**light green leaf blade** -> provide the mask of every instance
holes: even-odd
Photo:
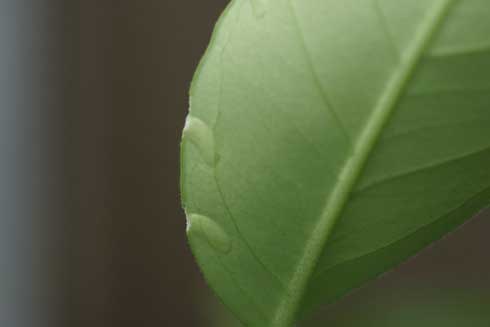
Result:
[[[223,301],[247,326],[289,327],[301,316],[319,304],[330,302],[366,281],[393,267],[452,230],[490,203],[490,4],[484,0],[236,0],[231,3],[218,24],[209,48],[196,74],[191,91],[191,106],[184,133],[182,147],[182,196],[188,219],[188,236],[191,247],[208,282]]]

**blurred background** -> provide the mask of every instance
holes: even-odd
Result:
[[[188,105],[187,93],[193,73],[208,43],[214,23],[228,1],[172,1],[158,0],[120,1],[0,0],[0,229],[0,326],[13,327],[75,326],[108,327],[141,326],[220,327],[239,326],[209,291],[193,260],[185,239],[185,218],[179,201],[179,141]],[[322,309],[302,326],[490,326],[490,271],[489,248],[490,214],[487,210],[459,230],[399,267],[333,305]]]

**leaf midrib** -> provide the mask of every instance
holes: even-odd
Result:
[[[315,228],[305,247],[304,252],[290,281],[287,286],[287,294],[280,303],[271,322],[271,327],[288,327],[292,325],[298,312],[309,282],[316,268],[319,259],[327,241],[333,230],[336,222],[340,216],[352,190],[356,184],[372,151],[397,104],[439,26],[446,16],[454,0],[441,0],[429,12],[417,31],[415,37],[400,64],[398,71],[394,73],[373,111],[372,116],[367,122],[341,172],[337,183],[327,198],[326,202]],[[296,15],[292,1],[288,0],[290,5],[297,23]]]

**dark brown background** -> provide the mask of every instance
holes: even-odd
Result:
[[[62,155],[59,159],[63,206],[62,223],[65,229],[58,241],[63,251],[55,274],[60,295],[57,302],[59,325],[100,327],[167,326],[192,327],[207,326],[204,312],[209,294],[185,241],[185,218],[179,204],[179,140],[188,105],[187,91],[194,71],[209,39],[213,24],[228,1],[223,0],[199,1],[138,0],[132,1],[87,0],[68,4],[58,3],[54,19],[58,36],[59,76],[63,82],[58,85],[64,105],[58,113],[58,129]],[[490,283],[490,269],[488,257],[490,216],[475,219],[455,234],[343,301],[339,306],[350,307],[356,312],[357,299],[373,297],[381,293],[388,294],[401,285],[422,284],[441,288],[453,286],[487,288]]]
[[[83,215],[74,229],[77,245],[72,255],[80,258],[72,268],[75,280],[71,283],[72,319],[84,326],[201,326],[198,314],[199,290],[203,283],[185,240],[185,218],[180,207],[179,190],[179,141],[188,105],[187,93],[193,73],[206,46],[214,23],[227,2],[223,0],[205,1],[168,1],[162,0],[124,1],[103,1],[80,2],[80,41],[81,107],[73,118],[75,146],[70,145],[73,163],[73,183],[78,186],[73,200],[74,213]]]

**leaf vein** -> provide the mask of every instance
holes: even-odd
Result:
[[[382,9],[379,0],[373,0],[373,4],[374,8],[382,27],[387,40],[391,47],[395,57],[398,59],[402,58],[401,57],[400,52],[396,43],[393,38],[393,35]]]
[[[479,46],[455,48],[436,49],[429,53],[427,57],[435,59],[441,58],[461,57],[478,54],[486,54],[490,53],[490,44],[484,44]]]
[[[379,101],[375,107],[372,116],[361,133],[348,159],[339,175],[337,184],[327,198],[317,224],[313,230],[311,236],[304,249],[303,255],[297,265],[297,269],[289,283],[289,292],[292,296],[284,299],[276,310],[271,327],[285,327],[291,325],[294,321],[307,288],[317,266],[318,261],[337,220],[341,214],[350,194],[361,174],[367,160],[391,114],[403,93],[434,34],[449,10],[453,0],[442,0],[430,11],[428,16],[417,32],[411,47],[409,47],[404,61],[400,63],[399,70],[394,73]],[[288,4],[300,31],[294,4],[289,0]],[[306,49],[303,36],[301,45]]]
[[[423,229],[432,225],[436,223],[441,219],[443,219],[466,205],[470,201],[476,198],[482,194],[490,190],[490,186],[482,189],[469,198],[465,200],[459,205],[455,207],[435,220],[428,223],[422,225],[414,229],[408,233],[404,236],[397,240],[389,242],[375,249],[349,259],[343,260],[333,265],[326,268],[315,274],[314,279],[318,279],[324,274],[330,271],[340,265],[355,261],[359,259],[370,255],[387,248],[391,246],[412,236]]]
[[[456,162],[485,152],[490,151],[490,145],[483,148],[444,160],[438,161],[419,167],[399,173],[393,175],[385,178],[380,179],[363,186],[355,191],[355,194],[358,195],[367,191],[379,185],[421,172]]]
[[[265,264],[259,257],[241,231],[227,202],[225,199],[224,195],[217,177],[216,170],[213,174],[219,195],[227,213],[234,226],[237,233],[242,240],[246,247],[249,252],[259,265],[268,273],[274,278],[281,287],[287,291],[287,289],[281,279],[268,268]]]
[[[348,143],[352,145],[351,137],[347,129],[344,124],[340,118],[338,113],[324,87],[323,87],[314,64],[312,57],[308,49],[304,35],[299,23],[296,11],[293,5],[290,0],[287,1],[291,9],[292,18],[294,26],[297,30],[301,48],[304,54],[306,61],[308,69],[311,73],[312,79],[320,95],[323,104],[325,108],[333,117],[336,123],[341,130]]]

